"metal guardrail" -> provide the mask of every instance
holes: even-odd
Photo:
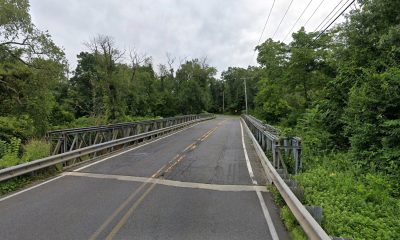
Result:
[[[293,214],[309,238],[313,240],[315,239],[332,240],[328,235],[316,221],[299,200],[277,171],[274,166],[268,159],[265,153],[265,139],[269,139],[272,134],[267,132],[261,125],[260,121],[255,121],[254,118],[243,114],[242,119],[245,124],[245,128],[253,142],[257,153],[261,160],[264,169],[268,178],[276,187]],[[296,141],[301,142],[298,138]],[[276,138],[272,138],[273,141]],[[277,138],[277,136],[272,136]]]
[[[0,170],[0,182],[9,179],[49,167],[58,165],[63,163],[62,167],[67,167],[75,164],[78,162],[82,162],[84,157],[92,158],[98,155],[114,151],[115,149],[127,147],[129,145],[137,144],[144,141],[176,130],[192,124],[214,118],[214,115],[202,115],[195,119],[171,126],[151,131],[106,142],[93,145],[51,156],[33,161]]]
[[[301,139],[297,137],[285,137],[280,135],[279,130],[272,126],[267,124],[263,124],[261,121],[250,115],[243,115],[242,117],[247,124],[261,146],[267,153],[271,154],[273,162],[273,166],[277,169],[281,169],[287,173],[287,167],[283,157],[292,156],[294,160],[293,173],[296,174],[300,171],[302,166],[301,157]]]
[[[51,144],[51,155],[54,155],[101,143],[110,141],[151,131],[198,119],[207,115],[188,115],[166,118],[153,120],[132,122],[121,123],[106,125],[67,129],[50,131],[46,133],[46,138]]]

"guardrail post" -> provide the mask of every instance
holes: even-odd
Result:
[[[302,167],[301,156],[301,152],[300,139],[293,139],[293,147],[294,147],[293,151],[293,155],[295,162],[295,174],[297,174],[301,168]]]

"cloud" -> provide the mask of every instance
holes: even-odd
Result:
[[[210,65],[214,66],[221,72],[231,66],[245,67],[256,64],[253,50],[257,43],[273,0],[161,0],[137,0],[133,1],[125,0],[32,0],[31,5],[31,13],[33,21],[40,29],[49,31],[56,43],[64,48],[69,62],[73,69],[76,65],[76,55],[88,49],[82,44],[98,34],[108,35],[113,37],[119,48],[124,49],[134,48],[153,57],[154,64],[166,63],[166,53],[168,52],[178,60],[186,57],[191,58],[200,58],[207,57]],[[282,40],[309,1],[294,1],[276,35],[275,40]],[[277,0],[262,41],[272,36],[291,0]],[[324,2],[308,25],[306,30],[313,30],[340,0]],[[314,0],[294,30],[299,29],[322,0]]]

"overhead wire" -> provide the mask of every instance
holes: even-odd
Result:
[[[265,30],[271,15],[273,8],[275,4],[275,1],[277,0],[274,0],[268,15],[267,19],[265,23],[261,34],[257,43],[257,45],[259,44],[262,38],[263,34]]]
[[[324,30],[320,32],[314,40],[314,41],[318,39],[333,23],[349,8],[355,1],[356,0],[352,0],[352,2],[344,9],[343,10],[340,14],[336,16],[336,18],[332,21],[330,23]]]
[[[307,5],[302,12],[295,22],[292,26],[291,28],[282,41],[283,43],[292,31],[298,22],[306,11],[310,5],[313,1],[314,0],[310,0]]]
[[[345,0],[344,0],[340,0],[337,4],[331,11],[320,23],[314,30],[313,32],[316,32],[321,26],[321,25],[325,23],[325,22],[338,7],[338,6],[342,4]],[[350,1],[348,0],[346,0],[346,1]]]
[[[325,0],[322,0],[319,5],[318,5],[314,11],[307,20],[304,25],[305,27],[307,24],[315,14],[320,7],[323,3]]]
[[[352,1],[350,0],[346,0],[346,2],[338,9],[336,11],[328,20],[325,24],[321,25],[323,26],[318,30],[314,31],[315,32],[323,29],[337,14],[337,13],[343,9],[343,7],[345,7],[348,2]],[[346,9],[352,5],[351,3]]]
[[[273,0],[273,2],[268,15],[262,31],[259,38],[258,43],[257,41],[257,46],[258,46],[260,42],[265,31],[267,25],[269,21],[272,11],[274,7],[275,3],[276,0]],[[253,54],[251,60],[252,61],[254,57],[256,50],[257,49],[254,49]]]
[[[285,12],[285,13],[280,22],[278,26],[277,27],[277,28],[272,37],[273,38],[274,38],[280,27],[288,12],[293,2],[293,0],[291,0],[291,1],[288,7]]]

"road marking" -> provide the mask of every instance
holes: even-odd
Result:
[[[143,184],[139,186],[139,188],[134,191],[115,211],[111,214],[101,226],[97,229],[95,233],[94,233],[90,236],[89,240],[94,240],[98,238],[98,237],[104,230],[112,221],[123,209],[127,207],[127,206],[136,196],[146,185],[149,182],[143,182]]]
[[[163,137],[156,139],[153,141],[143,144],[142,144],[138,146],[127,150],[116,154],[109,157],[107,157],[103,159],[90,164],[84,166],[75,170],[76,172],[87,168],[94,165],[105,161],[110,159],[111,158],[121,155],[128,152],[144,146],[149,144],[152,143],[156,142],[160,140],[168,137],[183,131],[193,127],[199,124],[199,123],[196,124],[178,131]]]
[[[185,148],[183,152],[184,152],[195,145],[197,143],[195,142],[191,144]]]
[[[155,173],[150,178],[134,177],[130,177],[131,182],[134,179],[138,181],[142,180],[143,183],[125,202],[116,209],[116,210],[95,232],[90,239],[96,239],[104,230],[117,216],[121,211],[127,207],[127,206],[135,197],[148,183],[152,184],[139,198],[138,200],[134,202],[132,207],[129,209],[118,223],[112,230],[106,239],[112,239],[124,225],[129,217],[151,191],[155,186],[159,182],[164,180],[160,179],[159,178],[162,172],[169,164],[173,164],[165,172],[169,171],[183,159],[186,156],[184,155],[177,154],[173,159],[163,166]],[[94,174],[78,172],[78,171],[90,166],[85,166],[72,172],[63,174],[66,175],[84,176],[82,175],[91,176],[96,176],[102,178],[109,178],[112,176],[119,180],[124,179],[130,176],[110,175]],[[190,147],[196,145],[196,142],[185,148],[184,152]],[[104,161],[108,159],[104,159],[100,161]],[[91,164],[92,166],[98,162]],[[211,131],[210,129],[206,134]]]
[[[112,230],[106,238],[106,240],[112,240],[113,238],[124,225],[125,225],[129,218],[133,213],[136,208],[143,202],[145,198],[153,189],[156,185],[156,183],[152,183],[152,184],[143,194],[132,206],[124,215],[114,228]]]
[[[127,152],[132,151],[139,148],[152,143],[156,142],[160,140],[171,136],[183,131],[191,128],[201,123],[202,122],[200,122],[193,125],[167,135],[160,138],[155,139],[152,141],[145,143],[133,148],[127,150],[108,157],[90,164],[84,166],[73,171],[78,171],[82,170],[86,168],[107,160],[114,157],[118,156]],[[66,175],[61,174],[61,175],[43,182],[39,184],[33,186],[19,191],[10,195],[0,198],[0,202],[10,198],[26,192],[46,184],[61,178],[65,176]]]
[[[265,186],[243,185],[233,185],[213,184],[201,183],[189,182],[185,182],[163,179],[153,178],[155,177],[146,178],[148,177],[127,176],[121,175],[99,174],[94,173],[72,172],[67,172],[63,174],[66,176],[87,177],[92,178],[107,179],[111,179],[115,180],[136,182],[149,183],[155,183],[161,185],[176,187],[185,188],[199,189],[220,191],[237,192],[249,192],[253,191],[268,192]]]
[[[208,138],[211,134],[215,132],[218,127],[217,125],[216,127],[212,129],[204,136],[199,140],[202,141],[203,141]]]
[[[259,190],[255,190],[260,203],[263,213],[269,229],[271,236],[273,240],[279,240],[279,238],[275,228],[271,217],[269,213],[261,192]],[[242,143],[245,157],[247,166],[251,180],[252,180],[253,184],[257,184],[257,181],[255,180],[253,171],[250,162],[245,144],[245,143],[242,122],[243,121],[240,121],[241,133]]]

